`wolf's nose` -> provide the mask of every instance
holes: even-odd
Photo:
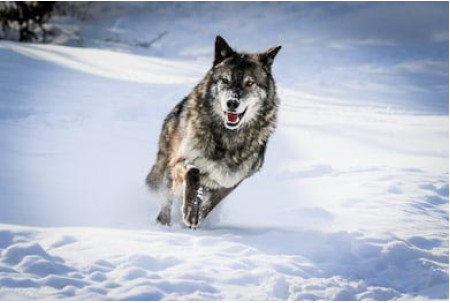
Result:
[[[238,101],[234,99],[229,99],[231,100],[228,100],[226,104],[227,104],[228,109],[235,111],[238,106],[239,106],[239,102]]]

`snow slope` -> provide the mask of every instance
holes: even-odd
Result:
[[[166,114],[200,79],[211,62],[177,55],[160,57],[102,49],[0,42],[0,234],[0,300],[30,299],[201,300],[300,300],[323,299],[333,300],[448,299],[448,164],[448,114],[428,109],[422,111],[363,104],[325,94],[316,94],[298,87],[283,76],[283,60],[275,71],[281,101],[279,126],[269,145],[265,165],[261,172],[243,183],[195,232],[178,226],[164,228],[153,224],[159,201],[146,190],[143,181],[154,160],[160,126]],[[193,53],[187,42],[183,53]]]

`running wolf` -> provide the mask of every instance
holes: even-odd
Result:
[[[276,126],[279,101],[276,95],[275,83],[271,71],[272,62],[282,46],[277,46],[260,53],[253,54],[234,51],[221,36],[216,36],[214,63],[202,81],[197,85],[189,95],[173,108],[164,121],[159,140],[159,148],[156,161],[146,179],[147,185],[153,190],[164,194],[160,212],[156,220],[163,225],[171,225],[171,212],[173,201],[177,199],[182,200],[182,215],[185,225],[191,228],[196,228],[216,206],[244,180],[252,175],[262,167],[267,143]]]

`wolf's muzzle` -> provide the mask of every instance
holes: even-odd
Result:
[[[239,101],[236,99],[231,99],[229,100],[228,100],[226,104],[228,109],[228,111],[235,111],[239,106]]]

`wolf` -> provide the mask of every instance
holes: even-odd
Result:
[[[216,36],[213,65],[192,92],[173,108],[164,121],[159,140],[159,148],[155,163],[146,178],[146,183],[151,190],[162,193],[163,199],[156,221],[164,225],[170,225],[174,200],[182,201],[182,214],[184,225],[196,229],[212,210],[244,180],[260,170],[263,164],[267,143],[276,126],[279,101],[271,68],[275,57],[282,46],[273,47],[260,53],[250,53],[238,52],[231,48],[221,36]]]

